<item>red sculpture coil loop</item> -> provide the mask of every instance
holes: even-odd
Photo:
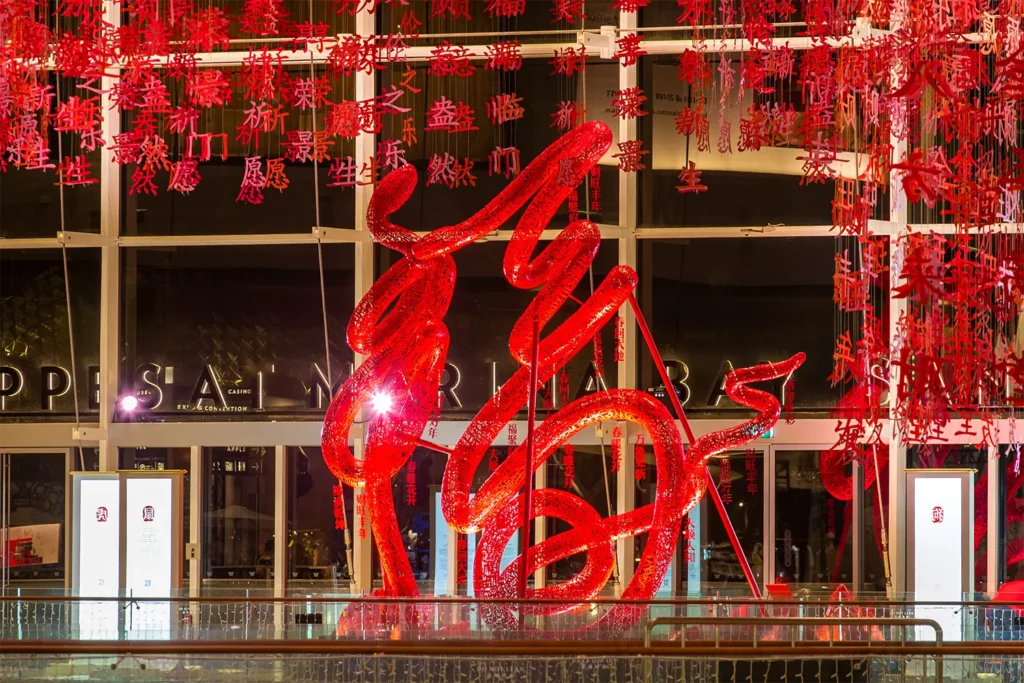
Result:
[[[534,257],[541,233],[560,206],[612,143],[609,127],[597,122],[580,126],[551,145],[478,214],[460,224],[439,229],[420,238],[386,218],[409,198],[416,182],[415,170],[408,166],[390,173],[375,190],[368,211],[368,226],[376,240],[405,254],[371,289],[354,312],[348,331],[350,345],[368,357],[333,399],[324,421],[323,452],[331,471],[350,486],[365,486],[372,529],[379,549],[386,595],[418,595],[395,518],[390,480],[412,453],[426,426],[438,388],[449,338],[442,319],[452,298],[455,274],[451,253],[501,226],[532,197],[513,233],[504,260],[505,275],[516,288],[542,288],[512,329],[509,348],[520,367],[476,415],[449,457],[441,490],[443,512],[450,525],[462,534],[483,531],[476,559],[475,588],[478,596],[515,598],[515,566],[499,572],[501,552],[522,521],[527,445],[516,448],[474,495],[470,493],[475,473],[493,442],[529,399],[532,328],[543,329],[569,297],[590,266],[600,244],[600,230],[590,221],[574,221]],[[633,422],[649,435],[656,461],[659,482],[654,503],[604,520],[588,503],[566,492],[548,489],[535,492],[530,517],[558,517],[575,527],[528,550],[528,572],[575,553],[588,551],[586,568],[567,582],[530,592],[528,596],[582,601],[597,595],[612,573],[614,539],[627,535],[651,533],[639,564],[622,597],[628,599],[650,599],[661,584],[675,548],[681,519],[703,494],[705,460],[758,437],[777,421],[781,407],[775,397],[745,385],[787,375],[803,362],[803,353],[784,362],[733,371],[726,380],[726,393],[738,403],[758,411],[758,415],[742,425],[701,437],[684,457],[682,439],[668,410],[646,392],[622,389],[599,392],[570,403],[537,426],[534,468],[577,432],[598,422]],[[638,279],[632,268],[617,266],[567,320],[539,340],[538,383],[546,382],[593,338],[631,295]],[[369,421],[365,461],[356,461],[348,446],[348,434],[361,406],[382,390],[397,398],[396,408]],[[624,627],[637,622],[642,612],[619,604],[600,620]],[[492,606],[483,615],[493,627],[512,626],[512,609]]]

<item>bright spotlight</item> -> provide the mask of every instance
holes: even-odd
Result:
[[[371,399],[371,406],[376,413],[387,413],[393,408],[393,399],[388,393],[382,392],[376,392]]]
[[[125,412],[132,412],[138,407],[138,399],[132,395],[127,395],[121,398],[120,403],[121,410]]]

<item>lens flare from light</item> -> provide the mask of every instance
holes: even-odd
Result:
[[[371,406],[376,413],[387,413],[391,411],[394,401],[390,394],[383,392],[376,392],[371,399]]]
[[[131,395],[127,395],[121,398],[120,404],[121,410],[125,412],[133,412],[137,408],[138,404],[138,400],[135,396]]]

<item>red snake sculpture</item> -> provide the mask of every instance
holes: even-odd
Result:
[[[443,479],[441,508],[449,524],[460,533],[482,532],[475,563],[474,586],[478,596],[516,598],[515,565],[499,572],[501,551],[523,522],[526,444],[518,446],[471,497],[473,478],[492,443],[529,400],[534,326],[541,331],[567,301],[595,257],[601,238],[597,225],[585,220],[573,221],[534,257],[542,233],[559,207],[611,145],[611,129],[599,122],[582,125],[553,143],[473,218],[420,236],[387,220],[410,196],[417,180],[413,166],[397,169],[382,180],[371,198],[366,221],[375,240],[405,255],[374,284],[356,308],[348,327],[348,340],[354,351],[367,357],[333,399],[326,414],[322,438],[324,458],[333,473],[347,485],[365,488],[366,504],[384,578],[383,596],[419,595],[396,520],[390,482],[419,444],[434,405],[449,343],[444,318],[456,283],[452,253],[505,224],[532,196],[516,226],[504,258],[504,273],[513,287],[541,290],[511,330],[509,350],[520,367],[475,416],[450,454]],[[535,469],[578,431],[600,422],[632,422],[649,435],[659,476],[654,503],[603,520],[589,503],[565,491],[544,488],[534,493],[529,517],[558,517],[574,527],[529,549],[526,560],[529,572],[576,553],[587,551],[587,564],[575,577],[556,585],[528,592],[528,597],[585,601],[598,595],[612,573],[614,541],[628,535],[650,533],[638,566],[622,595],[623,599],[651,599],[661,584],[674,552],[682,519],[704,493],[707,459],[757,438],[777,422],[781,406],[773,395],[746,385],[789,375],[804,361],[802,352],[783,362],[736,370],[727,377],[724,391],[737,403],[758,412],[743,424],[700,437],[687,452],[670,412],[647,392],[625,389],[601,391],[569,403],[538,425],[535,437]],[[582,301],[566,320],[538,340],[537,386],[549,380],[607,324],[630,298],[638,280],[634,269],[615,266],[589,299]],[[372,418],[367,425],[365,458],[357,461],[348,445],[349,431],[363,405],[382,391],[394,399],[395,408]],[[636,623],[643,613],[630,605],[615,605],[597,623],[624,628]],[[515,627],[512,607],[491,605],[483,617],[494,627]]]

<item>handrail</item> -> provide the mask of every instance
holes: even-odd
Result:
[[[130,599],[136,602],[209,603],[259,603],[274,604],[283,603],[334,604],[341,602],[356,604],[412,605],[418,604],[465,605],[485,604],[512,605],[540,605],[579,604],[579,600],[566,600],[535,598],[516,599],[443,596],[400,597],[350,596],[254,596],[240,595],[230,596],[104,597],[25,595],[0,595],[0,602],[66,602],[70,603],[123,602]],[[1021,605],[1018,600],[954,601],[870,600],[860,599],[835,602],[824,596],[800,600],[790,599],[721,598],[636,600],[612,598],[594,598],[584,601],[588,605],[689,606],[738,605],[792,607],[812,605],[833,605],[845,607],[940,607],[944,606],[967,607],[1008,607]]]
[[[831,645],[814,641],[798,641],[797,646],[759,643],[752,641],[732,641],[716,646],[712,641],[689,641],[683,650],[675,641],[647,646],[638,640],[612,641],[570,641],[536,640],[499,641],[487,640],[380,641],[359,639],[292,641],[264,639],[260,640],[199,641],[69,641],[65,640],[3,641],[0,657],[31,655],[77,656],[96,655],[124,656],[277,654],[300,655],[370,655],[379,654],[402,655],[476,654],[495,655],[597,655],[664,656],[669,655],[759,657],[864,657],[880,655],[917,656],[1020,656],[1021,643],[1002,643],[998,641],[932,643],[901,643],[897,641],[880,641],[870,645],[863,641],[840,641]]]

